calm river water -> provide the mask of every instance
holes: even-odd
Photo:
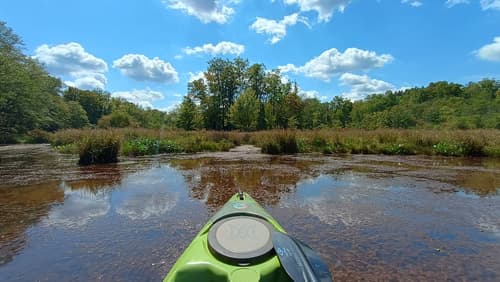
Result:
[[[337,281],[368,280],[423,280],[427,281],[466,280],[500,281],[500,159],[472,159],[411,156],[403,157],[370,155],[340,156],[309,155],[275,157],[258,154],[252,147],[226,153],[132,158],[122,158],[119,164],[82,167],[76,166],[76,157],[54,153],[48,145],[0,146],[0,281],[159,281],[164,277],[177,258],[207,220],[239,188],[253,196],[294,236],[308,243],[326,260]]]

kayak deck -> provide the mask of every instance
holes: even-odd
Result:
[[[270,236],[270,232],[275,231],[286,232],[283,228],[254,200],[246,193],[238,193],[233,196],[207,223],[201,230],[174,265],[165,278],[163,282],[177,281],[292,281],[282,267],[279,260],[271,246],[269,250],[264,241],[260,244],[258,240]]]

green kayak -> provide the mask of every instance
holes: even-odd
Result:
[[[179,258],[165,278],[163,282],[176,281],[282,281],[333,281],[326,265],[307,245],[288,236],[283,228],[253,199],[246,193],[240,192],[231,197],[228,201],[205,225]]]

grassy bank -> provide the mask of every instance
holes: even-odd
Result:
[[[254,133],[252,137],[253,143],[262,148],[264,152],[273,154],[300,153],[306,153],[317,152],[327,154],[359,154],[420,155],[465,156],[485,156],[500,157],[500,130],[406,130],[388,129],[368,130],[347,129],[343,130],[322,130],[289,132],[285,131],[271,131]],[[289,149],[295,147],[295,151]]]
[[[50,134],[47,138],[53,146],[61,152],[72,153],[81,153],[82,148],[86,148],[84,144],[93,139],[93,149],[100,139],[104,144],[106,139],[101,136],[113,136],[113,140],[117,140],[120,155],[132,156],[149,155],[167,153],[192,153],[206,151],[226,151],[235,146],[242,144],[251,144],[260,147],[264,153],[273,154],[313,153],[334,154],[375,154],[408,155],[418,154],[427,155],[460,156],[483,156],[500,157],[500,130],[398,130],[394,129],[360,130],[356,129],[300,131],[282,130],[264,131],[247,133],[236,132],[162,130],[131,129],[97,130],[65,130]]]
[[[189,153],[204,152],[227,151],[231,148],[240,144],[242,135],[235,132],[221,132],[209,131],[191,132],[179,130],[158,130],[130,128],[126,129],[108,129],[64,130],[53,133],[48,136],[48,140],[57,151],[64,153],[81,153],[81,149],[86,147],[89,142],[93,144],[100,142],[107,143],[106,138],[100,137],[112,135],[118,141],[119,149],[118,154],[126,156],[138,156],[171,153]]]

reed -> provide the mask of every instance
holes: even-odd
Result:
[[[147,155],[169,153],[192,153],[206,151],[226,151],[235,146],[242,144],[250,144],[260,147],[264,153],[275,154],[313,153],[334,154],[375,154],[408,155],[416,154],[429,155],[458,156],[483,156],[500,157],[500,130],[493,129],[463,130],[425,130],[381,129],[373,130],[351,129],[293,130],[272,130],[255,132],[215,131],[156,130],[136,128],[126,128],[109,130],[96,129],[74,130],[65,130],[50,134],[49,139],[52,146],[68,149],[68,144],[78,144],[89,136],[99,136],[111,133],[119,140],[122,155]]]
[[[94,132],[85,137],[78,141],[79,159],[79,165],[85,165],[107,163],[116,163],[118,160],[118,155],[120,147],[120,140],[117,135],[113,134],[113,132],[104,132]]]

